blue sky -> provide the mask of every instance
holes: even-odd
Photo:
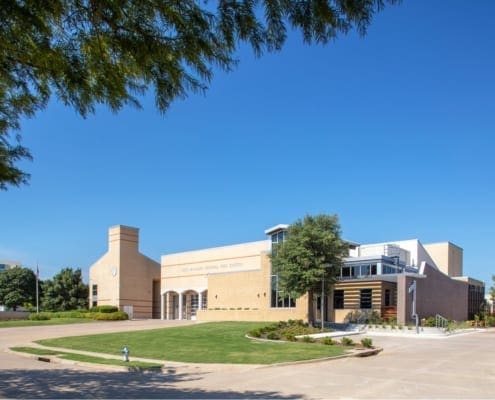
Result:
[[[290,223],[308,213],[339,214],[344,238],[363,243],[419,238],[423,243],[450,241],[464,248],[464,273],[490,283],[495,267],[490,252],[494,237],[495,171],[493,164],[495,141],[495,37],[492,26],[495,2],[404,0],[400,6],[390,6],[376,16],[365,38],[350,34],[327,46],[304,46],[299,34],[292,34],[282,52],[256,59],[247,48],[239,51],[240,65],[231,73],[216,72],[206,96],[191,94],[187,99],[175,102],[164,117],[155,110],[152,93],[143,100],[144,110],[125,109],[116,115],[103,108],[85,120],[54,100],[46,111],[22,123],[23,142],[36,158],[22,166],[32,174],[31,185],[0,192],[1,225],[0,236],[0,259],[14,259],[31,268],[39,264],[42,279],[49,278],[65,267],[81,268],[87,280],[89,266],[107,251],[108,227],[118,224],[140,227],[140,251],[159,261],[161,254],[263,239],[265,229],[279,223]]]

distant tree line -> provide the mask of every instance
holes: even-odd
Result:
[[[63,269],[51,279],[38,282],[39,286],[39,302],[40,310],[47,311],[65,311],[79,309],[87,309],[88,305],[88,285],[83,282],[81,269],[73,269],[68,267]],[[0,272],[0,304],[15,311],[20,307],[33,311],[36,305],[36,275],[31,269],[23,267],[15,267]]]

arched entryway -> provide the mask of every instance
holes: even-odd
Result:
[[[206,309],[207,305],[207,290],[200,290],[188,289],[186,290],[171,290],[162,294],[162,319],[171,320],[195,320],[197,316],[197,310]]]

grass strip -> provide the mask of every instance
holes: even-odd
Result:
[[[21,352],[31,354],[44,356],[47,355],[57,355],[62,353],[53,350],[40,348],[30,347],[13,347],[9,349],[17,352]]]
[[[40,321],[32,320],[14,320],[0,321],[0,328],[21,327],[37,326],[56,325],[60,325],[82,323],[91,323],[96,321],[91,319],[81,318],[56,318],[48,320],[38,320]]]
[[[267,323],[251,322],[214,322],[182,327],[165,328],[132,332],[125,332],[41,340],[37,342],[43,345],[106,354],[120,355],[122,348],[126,346],[130,349],[131,355],[135,357],[184,362],[202,363],[267,364],[315,359],[337,356],[345,353],[346,349],[339,345],[326,345],[314,343],[261,342],[248,339],[245,334],[255,328],[265,326]]]
[[[157,369],[162,367],[161,364],[145,362],[137,361],[133,361],[125,362],[120,360],[114,359],[110,359],[85,355],[73,353],[64,353],[58,358],[75,361],[81,362],[102,364],[109,365],[113,365],[127,367],[140,369],[157,368]]]
[[[42,356],[47,356],[52,355],[62,359],[89,363],[120,366],[138,369],[148,369],[161,368],[162,364],[137,361],[132,361],[126,362],[115,359],[110,359],[73,353],[64,352],[47,349],[31,347],[11,347],[12,351],[20,352]]]

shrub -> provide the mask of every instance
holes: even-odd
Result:
[[[272,331],[267,334],[267,339],[274,340],[280,340],[280,338],[281,338],[279,333]]]
[[[315,339],[313,337],[309,336],[305,335],[307,336],[303,336],[302,341],[306,343],[314,343],[315,341]]]
[[[371,348],[373,347],[372,344],[372,339],[370,338],[363,338],[361,341],[362,346],[367,348]]]
[[[252,329],[249,333],[250,336],[259,338],[260,336],[261,338],[261,332],[259,328],[254,328],[256,329]]]
[[[73,311],[69,311],[53,312],[49,314],[51,314],[51,318],[86,318],[86,314],[84,310],[71,310]]]
[[[281,321],[267,325],[257,329],[254,336],[252,331],[248,333],[254,337],[270,338],[269,336],[270,334],[278,336],[276,340],[283,338],[290,341],[296,341],[296,336],[300,336],[307,335],[314,333],[319,333],[321,329],[312,327],[305,323],[301,320],[289,320],[287,321]]]
[[[330,337],[324,337],[322,340],[322,344],[327,345],[334,345],[336,342]]]
[[[286,333],[284,336],[284,337],[287,341],[291,341],[293,342],[297,341],[297,339],[294,334],[290,333]]]
[[[95,313],[113,313],[119,311],[118,307],[117,306],[107,305],[101,305],[99,306],[91,307],[90,312]]]
[[[435,327],[435,318],[432,316],[431,316],[426,319],[425,326],[430,327]]]
[[[344,336],[341,340],[341,344],[344,346],[352,346],[354,344],[353,340],[349,338]]]
[[[369,319],[369,320],[372,324],[376,324],[380,322],[381,318],[379,313],[375,310],[373,310]]]
[[[486,322],[486,326],[488,326],[495,327],[495,316],[489,316],[491,317],[487,317]]]
[[[93,319],[96,320],[107,320],[111,321],[118,320],[128,320],[128,316],[127,313],[121,311],[117,311],[117,312],[110,313],[104,312],[93,313]]]
[[[33,313],[29,315],[29,320],[36,321],[46,320],[50,320],[51,319],[49,314],[47,313]]]

